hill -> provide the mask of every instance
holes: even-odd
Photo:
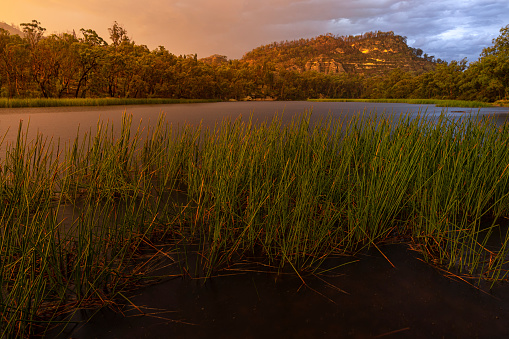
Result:
[[[207,64],[215,66],[218,66],[229,63],[228,62],[228,58],[226,56],[222,55],[215,54],[205,58],[202,58],[199,60]]]
[[[21,30],[10,25],[4,22],[0,22],[0,29],[3,29],[7,31],[12,35],[18,35],[23,36],[24,34]]]
[[[322,35],[311,39],[304,39],[274,43],[256,48],[245,54],[241,60],[252,65],[264,65],[271,64],[277,69],[283,69],[301,72],[312,70],[327,74],[338,74],[342,73],[361,74],[369,76],[385,74],[396,68],[418,74],[434,69],[436,63],[433,57],[423,56],[422,50],[407,46],[406,38],[390,32],[379,32],[366,33],[358,36],[335,36],[331,34]]]

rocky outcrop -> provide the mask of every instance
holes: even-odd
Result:
[[[214,55],[204,58],[202,58],[199,60],[207,64],[217,66],[223,64],[228,63],[228,59],[227,56],[215,54]]]
[[[429,71],[436,65],[432,58],[421,58],[422,50],[418,54],[419,49],[409,47],[406,43],[406,38],[396,35],[392,32],[369,32],[359,36],[335,36],[331,34],[322,35],[315,38],[281,42],[259,47],[245,54],[241,61],[264,67],[269,65],[275,69],[282,69],[299,72],[312,71],[328,74],[362,74],[368,76],[375,76],[385,74],[394,69],[400,69],[417,74]]]
[[[321,55],[320,57],[307,61],[304,67],[305,72],[309,70],[327,74],[335,74],[346,73],[345,69],[341,63],[333,59],[327,58]]]

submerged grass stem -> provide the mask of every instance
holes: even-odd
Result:
[[[438,118],[385,115],[365,112],[347,120],[328,118],[315,122],[307,112],[284,126],[279,116],[268,122],[225,120],[212,129],[197,126],[171,127],[162,115],[157,124],[142,135],[141,130],[131,133],[132,117],[124,116],[118,137],[113,132],[113,127],[99,123],[95,134],[77,135],[75,141],[62,146],[40,136],[33,141],[26,140],[27,134],[20,123],[16,144],[7,145],[7,156],[0,165],[0,287],[1,336],[27,337],[54,322],[66,321],[65,312],[82,307],[105,304],[145,278],[158,260],[169,260],[183,274],[206,277],[242,261],[249,260],[297,272],[314,272],[329,255],[350,255],[391,241],[410,242],[430,262],[479,279],[497,281],[507,279],[509,233],[506,218],[509,214],[509,128],[498,126],[488,118],[468,117],[453,120],[445,114]]]

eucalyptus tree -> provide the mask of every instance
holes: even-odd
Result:
[[[49,97],[53,95],[54,80],[55,76],[58,71],[59,63],[57,59],[60,57],[56,51],[53,44],[55,40],[55,35],[48,39],[44,37],[44,32],[47,30],[41,26],[41,23],[33,19],[31,23],[22,23],[24,38],[23,38],[27,45],[29,51],[30,73],[34,82],[35,82],[40,93],[39,94],[45,97]]]
[[[118,82],[119,86],[119,95],[123,97],[145,97],[147,92],[147,81],[151,80],[143,77],[143,70],[150,66],[146,64],[147,63],[150,52],[146,45],[137,45],[133,42],[123,42],[119,47],[117,51],[120,52],[124,66],[119,74]]]
[[[77,73],[76,63],[72,48],[73,43],[77,41],[73,35],[65,33],[58,35],[54,34],[39,41],[31,50],[31,70],[33,79],[37,84],[43,97],[61,97],[65,92],[69,93],[69,89]]]
[[[107,92],[110,97],[124,97],[128,96],[129,84],[129,77],[132,76],[131,68],[134,66],[129,63],[133,62],[133,58],[129,55],[135,47],[135,44],[129,38],[125,29],[115,21],[112,27],[108,28],[112,42],[112,44],[107,46],[106,51],[107,51],[105,59],[103,60],[101,72],[106,82]]]
[[[469,99],[488,101],[493,101],[509,98],[509,25],[500,29],[500,35],[496,38],[492,40],[493,45],[489,47],[484,48],[479,59],[475,62],[471,63],[465,73],[465,80],[461,88],[462,92],[469,95]]]
[[[439,93],[439,89],[434,81],[434,75],[432,71],[430,71],[416,76],[414,80],[415,84],[415,88],[412,95],[413,98],[430,99],[435,97]]]
[[[484,49],[481,55],[483,57],[491,55],[500,56],[505,56],[509,51],[509,25],[501,28],[500,31],[500,35],[496,38],[492,40],[493,46],[488,47]]]
[[[112,41],[113,46],[117,47],[121,45],[122,43],[126,42],[130,42],[130,38],[128,37],[126,29],[115,21],[112,26],[112,27],[108,28],[108,30],[110,34],[110,38]]]
[[[17,79],[16,64],[13,59],[13,40],[9,32],[5,30],[0,28],[0,87],[2,95],[3,96],[13,97],[15,94],[19,94],[17,86]]]
[[[32,20],[32,22],[28,23],[21,23],[20,25],[24,34],[24,37],[29,44],[32,48],[36,46],[43,39],[44,33],[47,30],[41,26],[41,23],[36,20]]]
[[[496,96],[492,99],[497,99],[508,98],[509,94],[509,25],[508,25],[500,29],[500,35],[493,40],[493,46],[484,49],[479,63],[482,72],[484,72],[490,79],[489,86],[493,87]]]
[[[27,96],[28,94],[30,83],[30,75],[29,70],[30,66],[29,61],[29,52],[25,41],[18,35],[10,35],[6,30],[0,30],[0,77],[4,78],[6,88],[3,91],[5,95],[11,98]]]
[[[150,64],[150,67],[143,66],[143,73],[145,78],[148,79],[149,93],[151,96],[162,97],[176,97],[176,65],[179,59],[162,46],[159,46],[156,50],[151,51],[150,55],[145,57],[144,65]]]
[[[75,97],[85,96],[87,91],[93,89],[93,84],[87,83],[88,80],[93,77],[95,71],[96,73],[104,60],[106,55],[106,48],[107,44],[94,30],[81,28],[81,32],[83,37],[73,44],[73,48],[76,58],[78,68],[78,72],[75,91]]]
[[[434,96],[438,99],[456,99],[460,97],[461,93],[461,87],[464,77],[464,72],[467,68],[467,59],[465,58],[460,61],[456,61],[454,60],[449,63],[441,63],[436,65],[435,70],[431,72],[433,75],[433,81],[438,93]]]
[[[77,54],[74,47],[78,40],[74,34],[64,33],[50,36],[47,40],[50,45],[50,49],[55,54],[54,75],[54,85],[55,91],[52,95],[59,98],[64,97],[74,96],[74,89],[80,72]]]

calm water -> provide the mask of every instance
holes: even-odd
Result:
[[[46,137],[51,137],[55,140],[67,141],[75,138],[79,126],[80,134],[90,130],[94,132],[99,121],[111,122],[119,131],[123,112],[133,115],[133,124],[136,128],[140,124],[145,126],[156,121],[161,113],[165,114],[168,121],[174,124],[198,124],[201,120],[205,126],[213,126],[217,122],[227,117],[234,119],[240,116],[246,119],[252,114],[257,121],[271,120],[275,114],[282,115],[285,122],[290,121],[292,117],[311,109],[313,119],[319,119],[330,114],[335,117],[348,117],[363,111],[382,113],[405,113],[416,114],[420,112],[430,115],[438,115],[445,109],[431,105],[392,104],[388,103],[338,103],[298,101],[294,102],[272,102],[231,102],[188,104],[123,106],[35,108],[0,108],[0,135],[7,133],[2,149],[7,143],[15,141],[20,120],[22,120],[24,128],[29,125],[28,139],[32,139],[38,131]],[[456,118],[470,114],[494,115],[502,124],[509,115],[509,108],[494,107],[478,109],[462,108],[448,108],[447,112]]]
[[[272,274],[254,272],[209,279],[206,284],[181,278],[170,280],[134,292],[128,297],[137,308],[127,305],[121,307],[122,313],[107,308],[81,313],[83,321],[97,312],[91,319],[68,329],[59,337],[80,339],[97,338],[276,338],[397,338],[509,338],[509,290],[506,284],[484,293],[464,282],[445,276],[423,261],[419,254],[400,244],[380,247],[386,257],[393,263],[394,267],[374,248],[365,255],[358,257],[359,261],[342,267],[331,275],[317,277],[305,276],[307,287],[294,275],[276,276]]]
[[[360,261],[349,264],[328,277],[306,277],[308,288],[295,275],[276,277],[272,274],[255,273],[210,279],[205,285],[188,279],[174,279],[130,293],[128,297],[137,307],[128,304],[117,306],[124,313],[117,313],[106,307],[77,315],[75,320],[84,322],[69,327],[61,334],[60,338],[165,338],[170,336],[177,338],[255,338],[259,337],[328,338],[348,337],[359,338],[393,335],[388,337],[509,337],[509,286],[502,284],[488,293],[483,293],[467,284],[444,276],[431,266],[424,263],[420,255],[403,245],[391,245],[381,248],[395,268],[388,264],[387,259],[374,249],[362,256]],[[312,108],[314,120],[330,114],[335,117],[348,117],[363,111],[382,113],[401,113],[439,115],[443,109],[428,105],[353,103],[269,102],[226,102],[221,103],[130,106],[0,109],[0,135],[6,134],[6,142],[14,142],[20,119],[29,124],[29,139],[39,132],[64,142],[75,138],[78,128],[82,133],[96,128],[98,121],[110,122],[119,128],[123,112],[133,115],[133,123],[137,126],[141,119],[143,126],[156,121],[161,113],[165,113],[168,121],[175,124],[200,123],[211,126],[226,117],[236,118],[240,115],[247,119],[251,113],[258,121],[269,120],[276,114],[283,114],[283,120],[288,121],[294,116]],[[471,114],[492,115],[503,124],[509,114],[509,108],[470,109],[449,107],[448,113],[455,118]]]

